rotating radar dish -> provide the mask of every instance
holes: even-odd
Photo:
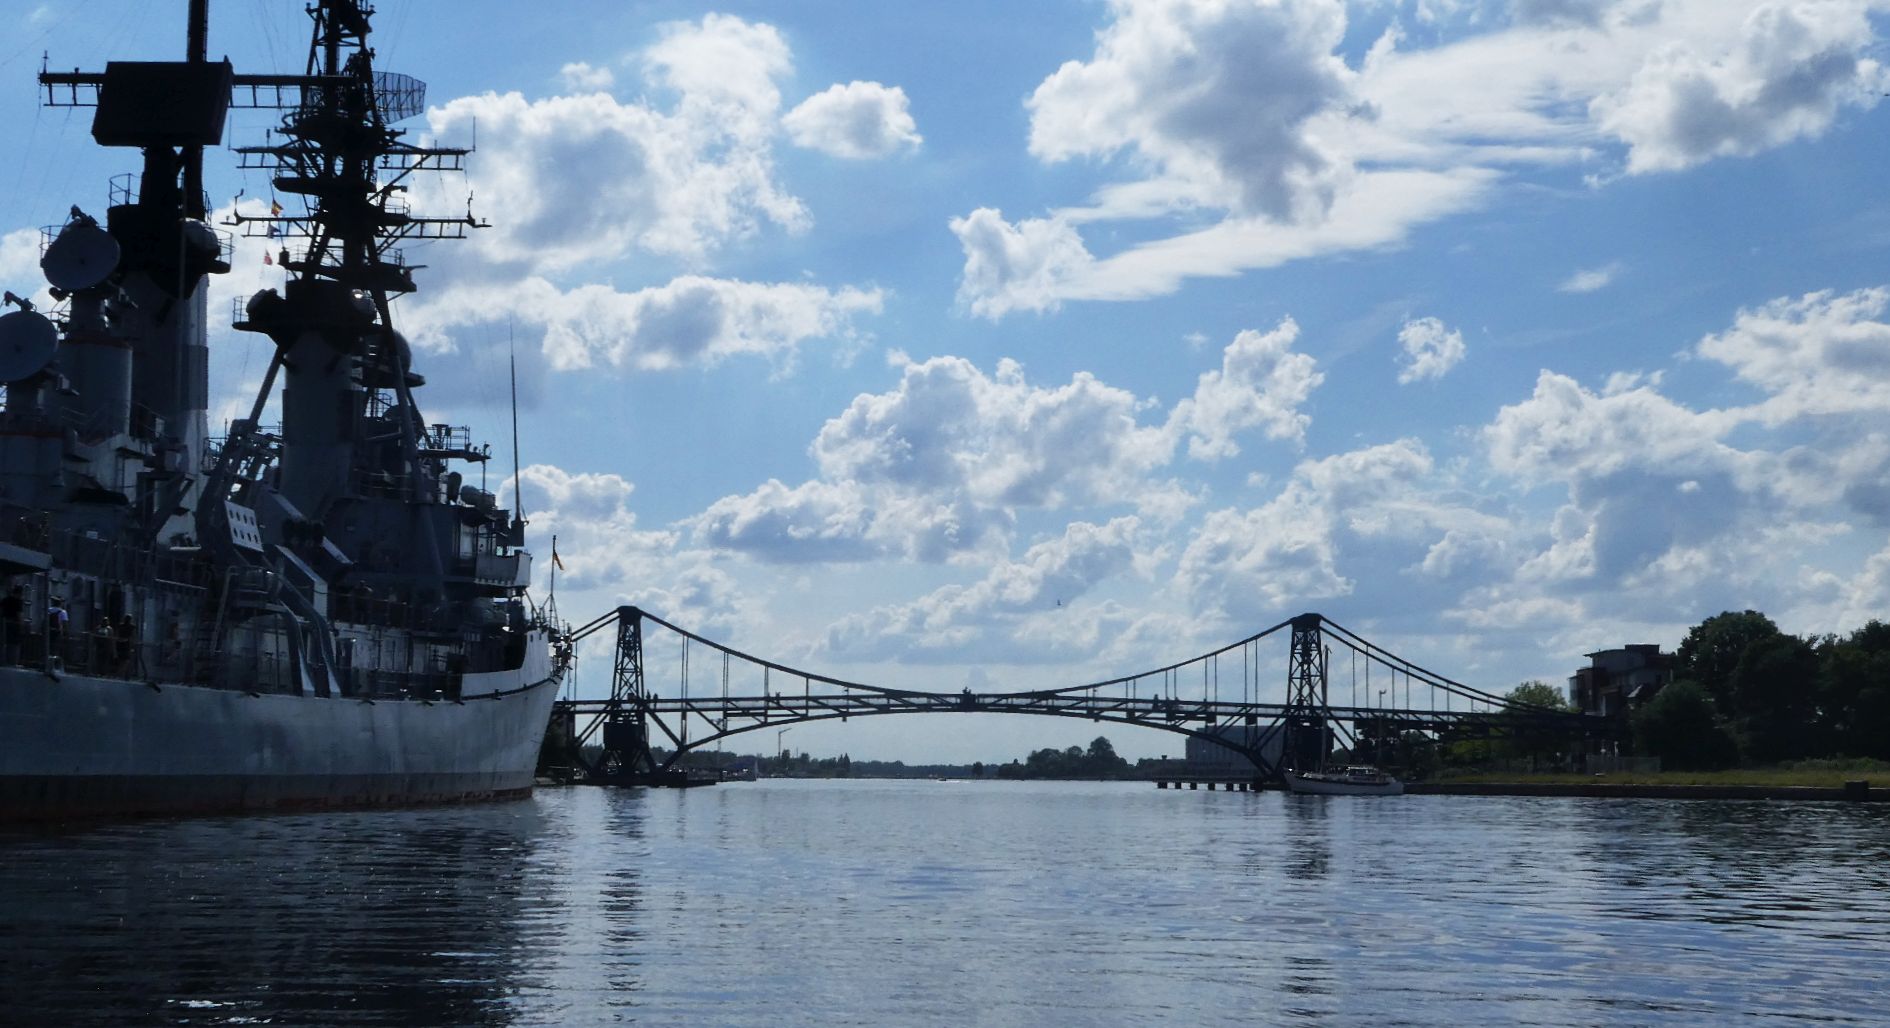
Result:
[[[119,245],[109,232],[94,223],[76,222],[67,226],[51,243],[41,261],[41,268],[48,282],[56,288],[67,291],[76,291],[90,288],[104,281],[117,267],[120,256]]]
[[[38,312],[19,310],[0,316],[0,382],[17,382],[35,375],[53,359],[57,345],[57,331],[52,322]]]

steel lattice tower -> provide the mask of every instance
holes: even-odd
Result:
[[[1321,768],[1331,749],[1331,730],[1329,723],[1327,662],[1320,614],[1308,613],[1292,619],[1288,685],[1288,712],[1283,720],[1284,736],[1281,754],[1283,766],[1300,770]]]

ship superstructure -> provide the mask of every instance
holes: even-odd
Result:
[[[6,294],[15,309],[0,318],[0,378],[7,386],[0,426],[0,664],[0,817],[412,801],[512,793],[528,788],[550,702],[568,661],[555,624],[526,597],[531,568],[522,519],[480,484],[489,455],[465,429],[426,423],[414,394],[423,384],[390,303],[417,288],[398,246],[407,239],[461,237],[476,219],[412,214],[406,190],[419,173],[460,169],[469,150],[412,145],[394,124],[425,109],[422,83],[374,69],[369,6],[356,0],[311,3],[312,43],[302,75],[246,75],[207,59],[207,0],[191,0],[186,61],[112,63],[102,72],[42,73],[48,104],[94,107],[93,136],[101,145],[141,150],[142,174],[115,182],[102,221],[74,206],[63,225],[48,230],[43,262],[52,307]],[[289,279],[238,303],[233,326],[268,337],[274,351],[254,403],[219,442],[208,437],[208,278],[230,270],[227,229],[264,238]],[[231,106],[278,109],[281,122],[262,145],[239,148],[243,168],[268,171],[274,198],[265,215],[233,214],[220,229],[207,221],[202,149],[220,143]]]

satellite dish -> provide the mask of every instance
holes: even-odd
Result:
[[[55,287],[69,292],[90,288],[104,281],[117,267],[120,256],[119,244],[106,230],[93,223],[75,221],[67,226],[50,245],[41,261],[41,267],[49,283]]]
[[[20,310],[0,316],[0,382],[16,382],[30,377],[42,370],[53,358],[57,345],[57,332],[51,320],[35,312]]]

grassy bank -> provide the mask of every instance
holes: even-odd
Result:
[[[1434,779],[1441,783],[1478,784],[1612,784],[1623,785],[1805,787],[1840,788],[1846,781],[1869,780],[1874,788],[1890,788],[1890,762],[1861,760],[1814,760],[1773,767],[1732,769],[1717,771],[1668,771],[1645,773],[1624,772],[1596,775],[1545,772],[1541,773],[1505,772],[1447,772]]]

